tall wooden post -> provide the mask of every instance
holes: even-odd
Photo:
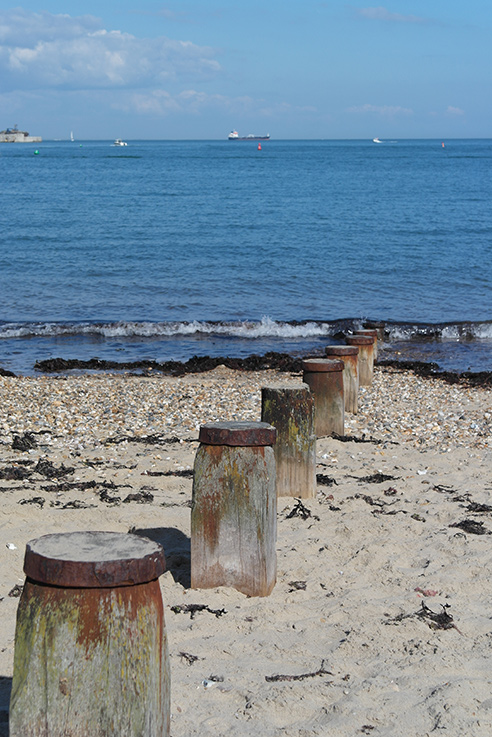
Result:
[[[378,356],[378,330],[374,328],[369,329],[368,327],[363,329],[358,329],[354,330],[354,335],[363,335],[368,336],[373,338],[374,362],[377,362]]]
[[[343,361],[317,358],[303,360],[302,364],[303,372],[303,381],[308,384],[314,396],[315,406],[315,420],[316,434],[319,438],[334,433],[344,435],[344,414]]]
[[[277,502],[275,482],[276,473],[273,447],[276,435],[275,428],[264,422],[221,422],[202,425],[199,433],[200,445],[195,456],[191,525],[191,584],[193,588],[210,588],[220,586],[230,586],[250,596],[266,596],[270,594],[276,581],[276,518]]]
[[[274,448],[276,464],[276,480],[277,496],[291,496],[310,499],[316,495],[316,437],[314,423],[314,399],[307,384],[296,386],[285,384],[262,387],[262,421],[274,426],[277,432],[276,442]]]
[[[378,341],[383,342],[385,339],[385,333],[386,323],[383,321],[368,320],[363,323],[363,329],[375,329],[377,332]]]
[[[346,343],[351,346],[357,346],[359,350],[358,369],[359,367],[359,386],[371,386],[373,379],[374,353],[374,340],[372,336],[358,335],[347,335],[345,338]]]
[[[344,397],[344,405],[345,411],[353,414],[357,414],[358,408],[358,398],[359,380],[358,359],[359,349],[355,346],[349,346],[331,345],[325,347],[325,353],[328,358],[342,360],[344,364],[343,375]]]
[[[27,577],[18,608],[15,642],[14,669],[10,709],[10,737],[105,737],[110,734],[128,737],[168,737],[170,713],[170,674],[163,608],[158,578],[165,569],[164,552],[159,544],[131,534],[104,532],[76,532],[47,535],[27,544],[24,568]]]

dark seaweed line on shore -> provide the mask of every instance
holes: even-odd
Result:
[[[302,357],[294,356],[285,353],[269,352],[262,356],[254,354],[245,358],[195,356],[185,362],[175,361],[168,361],[161,363],[150,361],[121,362],[96,359],[85,360],[54,358],[36,362],[34,368],[41,373],[62,373],[73,370],[90,371],[129,371],[145,376],[160,374],[175,376],[182,376],[192,373],[204,373],[223,365],[231,369],[241,371],[258,371],[272,369],[283,372],[298,373],[302,371]],[[438,364],[432,362],[414,361],[400,361],[393,359],[384,359],[377,364],[382,367],[404,372],[410,371],[422,378],[438,379],[450,384],[463,384],[469,386],[488,387],[492,386],[492,371],[472,372],[468,371],[459,373],[439,370]],[[0,376],[16,377],[14,373],[0,367]]]

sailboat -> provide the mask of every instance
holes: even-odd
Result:
[[[70,141],[73,142],[74,142],[74,138],[73,131],[71,131],[70,136]]]

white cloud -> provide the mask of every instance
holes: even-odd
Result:
[[[391,117],[398,115],[412,115],[414,111],[410,108],[406,108],[401,106],[379,106],[370,104],[366,104],[361,106],[354,106],[347,109],[347,112],[357,114],[374,113],[382,116]]]
[[[357,9],[357,14],[370,20],[379,20],[388,22],[411,23],[423,24],[428,22],[426,19],[412,15],[404,15],[390,11],[386,8],[381,6],[376,7],[370,7]]]
[[[172,94],[166,89],[154,89],[135,92],[128,92],[125,96],[119,95],[118,100],[113,103],[113,107],[128,112],[136,112],[140,114],[151,114],[163,117],[171,113],[183,113],[195,114],[208,109],[222,110],[227,113],[242,117],[254,114],[265,119],[274,116],[290,115],[295,112],[308,113],[316,112],[316,108],[307,106],[301,107],[293,106],[287,103],[279,103],[273,106],[266,104],[265,100],[244,96],[231,97],[219,94],[210,94],[192,89],[186,89],[176,94]]]
[[[18,9],[0,13],[0,75],[4,89],[21,89],[50,88],[81,89],[146,87],[170,79],[204,79],[217,74],[221,70],[213,49],[196,45],[188,41],[175,40],[164,37],[140,39],[130,34],[102,28],[99,20],[91,16],[73,18],[67,15],[53,15],[47,12],[33,13]]]
[[[458,107],[450,106],[448,106],[446,110],[446,115],[454,117],[464,116],[465,112],[464,110]]]

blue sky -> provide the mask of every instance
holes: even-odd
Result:
[[[0,10],[0,128],[15,125],[46,138],[67,138],[72,129],[77,139],[225,139],[233,127],[241,134],[271,134],[272,138],[428,138],[491,137],[492,97],[490,93],[492,9],[491,0],[388,0],[383,6],[369,1],[309,0],[168,0],[114,0],[75,2],[68,0],[28,0],[20,6]]]

